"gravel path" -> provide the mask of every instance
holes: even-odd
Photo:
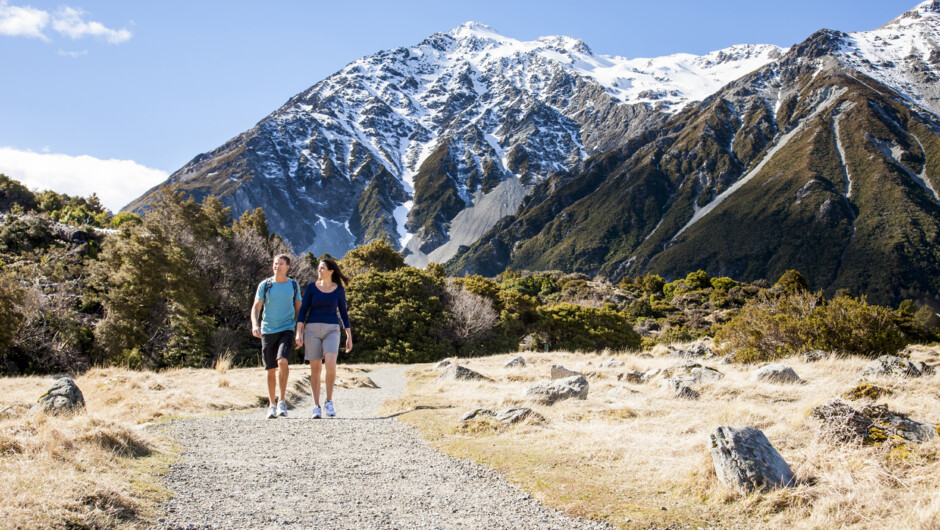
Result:
[[[380,389],[336,389],[334,397],[338,418],[309,420],[310,406],[305,402],[285,418],[265,420],[265,410],[222,417],[179,420],[168,423],[166,432],[187,448],[180,462],[173,466],[166,479],[176,495],[166,506],[167,514],[159,523],[160,528],[414,528],[510,528],[514,529],[581,528],[609,528],[605,524],[569,517],[540,503],[484,466],[448,457],[432,449],[416,430],[395,419],[377,419],[377,411],[383,400],[400,395],[404,386],[406,366],[382,367],[368,374]]]

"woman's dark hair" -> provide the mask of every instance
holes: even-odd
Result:
[[[335,260],[331,258],[325,258],[320,261],[325,264],[330,271],[332,271],[332,281],[337,284],[343,287],[347,287],[350,281],[350,278],[343,274],[339,266]]]

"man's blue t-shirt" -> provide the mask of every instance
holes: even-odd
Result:
[[[294,302],[303,300],[298,286],[295,298],[294,280],[290,279],[282,284],[272,280],[266,296],[264,294],[264,287],[266,280],[261,282],[256,291],[256,300],[264,300],[261,330],[261,334],[270,334],[295,329],[296,319]]]

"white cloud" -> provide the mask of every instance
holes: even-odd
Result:
[[[48,41],[48,37],[43,33],[43,29],[47,26],[50,16],[48,12],[30,7],[9,6],[5,0],[0,0],[0,35],[36,38]]]
[[[67,51],[60,49],[57,52],[59,56],[74,58],[82,57],[88,54],[88,50],[74,51]]]
[[[152,187],[166,180],[169,174],[164,171],[145,167],[130,160],[104,160],[85,155],[78,156],[38,153],[0,146],[0,172],[21,182],[28,187],[35,190],[49,189],[70,195],[87,196],[95,192],[106,207],[115,212]]]
[[[106,27],[99,22],[83,20],[84,10],[68,7],[61,7],[56,13],[52,22],[52,28],[58,32],[73,39],[77,39],[87,36],[92,36],[102,38],[110,44],[120,44],[130,39],[132,35],[130,31],[126,29],[115,30]]]
[[[0,35],[36,38],[46,41],[50,40],[44,31],[51,22],[52,29],[62,35],[74,40],[89,36],[99,38],[110,44],[119,44],[127,41],[132,37],[132,33],[125,28],[119,29],[112,29],[97,21],[84,21],[85,12],[80,9],[67,6],[60,7],[53,15],[46,11],[28,6],[10,6],[6,0],[0,0]]]

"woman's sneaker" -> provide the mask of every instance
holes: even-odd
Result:
[[[325,411],[327,416],[331,417],[335,417],[337,415],[336,414],[333,403],[331,400],[327,400],[324,404],[324,409]]]
[[[276,417],[277,413],[277,411],[276,406],[272,405],[268,408],[267,419],[272,419]]]
[[[319,419],[322,417],[321,414],[321,408],[319,407],[314,407],[314,408],[311,414],[311,418],[314,419]]]
[[[282,400],[278,402],[277,409],[277,416],[284,417],[288,416],[287,415],[286,402]]]

